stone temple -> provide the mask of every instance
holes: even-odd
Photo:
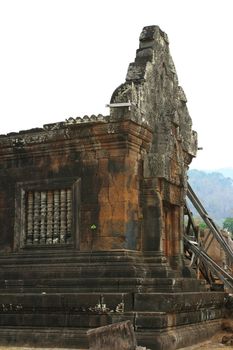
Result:
[[[168,36],[156,26],[149,26],[142,30],[135,61],[129,65],[126,81],[113,92],[110,104],[110,116],[86,116],[47,125],[43,127],[0,136],[0,322],[0,344],[88,348],[87,331],[93,328],[127,320],[132,321],[138,343],[151,349],[175,349],[192,344],[214,334],[219,329],[223,315],[224,293],[207,291],[204,281],[197,279],[195,274],[185,263],[183,256],[183,211],[187,185],[187,169],[197,150],[197,134],[192,129],[192,123],[187,109],[185,93],[179,85],[175,67],[169,52]]]

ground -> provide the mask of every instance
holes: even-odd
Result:
[[[218,333],[209,340],[198,344],[180,349],[181,350],[221,350],[225,349],[228,350],[233,349],[233,346],[227,346],[221,343],[222,339],[224,335],[230,335],[230,333],[226,333],[225,331],[222,331]]]
[[[225,345],[221,343],[221,341],[224,335],[229,335],[232,333],[226,333],[226,331],[221,331],[214,336],[209,340],[198,344],[180,349],[178,350],[222,350],[224,349],[229,350],[233,350],[233,346],[225,346]],[[14,347],[0,346],[0,350],[54,350],[58,348],[42,348],[22,347]],[[60,348],[57,350],[69,350],[71,349],[64,348]],[[75,349],[78,350],[85,350],[83,349]]]

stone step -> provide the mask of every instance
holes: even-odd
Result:
[[[116,310],[119,305],[123,304],[124,312],[134,311],[137,312],[162,312],[171,313],[193,311],[206,308],[212,309],[223,308],[224,304],[225,292],[213,292],[205,293],[203,292],[163,293],[95,293],[91,292],[87,293],[48,293],[44,292],[40,293],[9,293],[5,292],[0,294],[0,312],[37,312],[42,312],[65,311],[69,312],[73,311],[80,312],[103,312],[102,306],[96,309],[97,305],[105,305],[106,311],[110,312]]]
[[[83,263],[97,263],[120,263],[133,262],[142,264],[148,262],[166,265],[166,258],[159,256],[154,256],[149,259],[143,256],[142,252],[123,250],[125,251],[113,251],[109,252],[105,251],[93,252],[82,252],[75,250],[70,249],[66,250],[53,247],[51,251],[48,246],[45,250],[36,249],[32,246],[29,250],[23,250],[19,252],[9,254],[5,253],[0,256],[0,264],[5,265],[16,264],[20,262],[20,264],[29,264],[31,265],[40,263],[41,264],[46,264],[50,265],[52,263],[56,264]]]
[[[114,263],[110,262],[100,263],[95,262],[91,263],[76,263],[76,262],[64,264],[51,262],[47,264],[37,260],[37,264],[31,263],[28,261],[23,264],[21,259],[20,263],[16,264],[11,261],[1,266],[0,273],[0,280],[28,280],[39,279],[43,280],[68,279],[79,279],[81,280],[98,278],[115,279],[123,279],[132,280],[130,279],[145,280],[149,279],[155,281],[160,279],[160,284],[165,284],[161,281],[167,279],[173,283],[174,283],[174,290],[180,282],[176,282],[183,278],[182,287],[185,291],[193,291],[205,284],[203,281],[190,277],[186,277],[176,276],[176,273],[159,264],[154,264],[148,265],[136,263],[129,263],[125,264],[122,262]]]
[[[48,293],[44,292],[40,293],[9,293],[5,292],[0,294],[0,313],[9,313],[13,312],[22,313],[26,312],[39,313],[59,311],[63,313],[66,312],[86,312],[90,313],[97,312],[102,312],[101,305],[105,305],[105,308],[109,311],[114,311],[120,303],[124,303],[124,311],[131,311],[133,308],[133,293],[95,293],[91,292],[87,293]]]
[[[35,266],[29,264],[27,265],[22,265],[20,264],[3,266],[0,272],[0,279],[15,279],[48,278],[71,278],[76,276],[77,278],[94,277],[98,275],[101,279],[101,277],[123,277],[128,278],[132,277],[141,278],[150,277],[150,270],[143,265],[129,265],[119,264],[115,265],[106,263],[101,265],[95,264],[90,265],[84,264],[83,265],[79,264],[56,265],[54,264],[46,265],[38,264]],[[169,277],[169,275],[167,271],[159,266],[157,273],[154,277],[162,278]]]
[[[4,308],[1,309],[0,327],[41,327],[94,328],[114,323],[130,320],[137,331],[144,330],[159,330],[161,331],[170,327],[176,327],[188,324],[192,324],[212,320],[221,319],[223,316],[223,311],[219,309],[202,308],[198,310],[178,312],[169,313],[155,312],[116,312],[116,310],[106,311],[91,310],[86,312],[73,308],[60,309],[32,308],[17,309],[9,304],[4,304]]]
[[[33,327],[32,325],[28,327],[24,326],[0,326],[0,332],[1,346],[30,347],[51,348],[65,348],[64,350],[68,348],[79,349],[88,349],[88,340],[87,333],[89,330],[88,328],[64,327]],[[146,329],[136,328],[135,332],[138,344],[154,350],[174,349],[190,345],[196,342],[206,339],[206,335],[211,336],[221,329],[221,319],[205,321],[202,322],[180,325],[179,327],[159,329]]]
[[[201,287],[204,291],[205,285],[204,281],[199,281],[195,279],[177,278],[178,279],[170,278],[110,278],[112,277],[106,278],[87,278],[54,278],[50,278],[12,279],[6,279],[0,279],[0,293],[9,292],[9,293],[16,292],[20,293],[25,292],[53,292],[55,288],[59,292],[67,292],[71,291],[76,292],[86,291],[87,293],[90,289],[93,292],[109,291],[122,292],[126,291],[143,292],[167,292],[172,291],[176,292],[181,291],[200,291]]]
[[[28,327],[17,326],[11,327],[0,327],[0,332],[1,346],[17,346],[17,348],[21,346],[26,347],[36,347],[40,346],[42,348],[48,347],[50,348],[63,348],[84,349],[88,349],[87,329],[78,328],[50,327],[49,329],[46,327],[36,327],[36,328],[32,326]]]
[[[134,298],[134,310],[137,311],[146,311],[144,310],[167,312],[171,313],[175,312],[192,311],[197,310],[203,308],[215,309],[220,308],[224,308],[224,300],[227,293],[221,292],[181,292],[183,293],[177,292],[179,293],[135,293]]]
[[[135,330],[136,337],[138,344],[146,347],[152,350],[171,350],[183,348],[189,345],[196,344],[203,341],[217,333],[221,328],[221,319],[216,319],[203,322],[199,322],[191,324],[185,324],[181,326],[172,328],[172,327],[167,328],[162,331],[160,330],[151,329],[145,330],[146,329]],[[209,349],[207,345],[206,349]]]

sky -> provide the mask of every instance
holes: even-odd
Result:
[[[67,118],[101,113],[108,116],[109,110],[104,106],[110,101],[111,95],[115,88],[125,81],[128,64],[134,60],[140,33],[143,27],[149,25],[157,25],[168,34],[171,54],[175,64],[180,84],[185,91],[188,101],[188,109],[193,121],[193,127],[198,133],[200,151],[190,167],[202,170],[211,170],[233,166],[232,150],[233,142],[232,132],[233,128],[232,101],[233,61],[233,39],[232,0],[91,0],[0,0],[0,134],[42,126],[44,124],[65,120]]]

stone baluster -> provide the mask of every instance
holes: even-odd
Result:
[[[33,240],[33,244],[38,244],[40,240],[40,192],[36,191],[34,193],[34,231]]]
[[[47,193],[46,191],[42,191],[41,193],[40,202],[40,212],[41,216],[40,233],[40,242],[41,244],[45,244],[46,240],[46,230],[47,208]]]
[[[60,192],[59,190],[55,190],[54,193],[54,215],[53,232],[53,238],[52,242],[55,243],[59,243],[60,233]]]
[[[63,188],[60,192],[60,243],[65,243],[66,227],[66,205],[66,190],[64,189]]]
[[[28,191],[27,198],[26,208],[27,208],[26,216],[27,218],[26,235],[26,244],[32,244],[33,242],[33,193],[32,191]]]
[[[66,200],[67,207],[66,212],[66,225],[67,227],[66,232],[66,241],[71,239],[71,235],[72,217],[72,194],[71,189],[67,189]]]
[[[53,230],[53,208],[54,204],[53,191],[48,191],[47,194],[47,228],[46,243],[48,244],[52,244]]]
[[[71,189],[62,189],[60,190],[36,191],[28,191],[26,198],[26,233],[25,240],[26,244],[56,244],[69,242],[71,239],[72,213],[72,193]]]

